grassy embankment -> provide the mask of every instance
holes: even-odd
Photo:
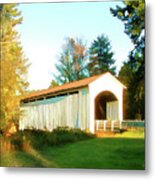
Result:
[[[81,139],[82,141],[75,140],[74,143],[63,143],[52,145],[45,145],[40,144],[40,148],[36,146],[29,145],[26,150],[23,151],[15,150],[11,152],[1,153],[1,166],[11,166],[34,167],[43,167],[66,168],[89,168],[112,169],[144,169],[145,164],[144,133],[143,131],[131,131],[129,132],[125,132],[121,134],[116,134],[114,138],[87,138]],[[38,142],[41,141],[38,136]]]

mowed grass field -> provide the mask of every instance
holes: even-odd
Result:
[[[36,150],[30,146],[27,151],[15,151],[3,153],[1,155],[1,166],[39,167],[65,168],[83,168],[106,169],[116,169],[145,170],[145,146],[144,133],[131,132],[133,133],[127,133],[123,135],[119,135],[113,138],[95,138],[91,139],[63,145],[59,146],[54,146],[46,147],[41,150]]]

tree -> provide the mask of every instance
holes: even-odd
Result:
[[[125,85],[126,85],[127,89],[127,90],[124,91],[124,101],[123,105],[124,109],[124,118],[127,119],[131,119],[135,118],[136,110],[137,103],[136,105],[134,96],[135,90],[135,86],[136,84],[134,79],[135,75],[136,74],[132,71],[132,67],[129,60],[128,62],[124,62],[124,63],[119,73],[118,77],[121,82]]]
[[[28,66],[27,59],[24,57],[21,45],[20,44],[19,37],[17,31],[15,30],[15,26],[21,23],[22,21],[21,13],[17,10],[17,5],[15,4],[1,4],[0,7],[0,16],[1,32],[0,37],[1,45],[0,54],[1,76],[1,107],[0,111],[1,117],[0,115],[1,123],[1,129],[6,129],[6,128],[11,122],[16,121],[19,115],[19,101],[20,97],[24,94],[25,89],[28,85],[26,78],[26,75]]]
[[[59,61],[56,65],[57,71],[58,71],[58,75],[55,75],[56,82],[59,84],[62,84],[78,80],[82,79],[86,77],[87,77],[87,71],[86,67],[87,61],[87,53],[85,44],[83,43],[81,39],[74,40],[73,38],[67,38],[66,41],[65,45],[63,47],[62,53],[60,54]]]
[[[114,53],[111,50],[111,45],[109,39],[104,35],[100,35],[102,36],[98,36],[96,40],[93,41],[89,50],[90,57],[88,65],[88,69],[90,76],[103,73],[104,72],[109,71],[113,74],[115,74],[115,69],[114,65],[115,61],[113,58]]]
[[[52,80],[50,84],[49,88],[51,88],[59,86],[59,84],[54,80]]]
[[[132,61],[133,65],[133,70],[136,71],[142,66],[144,69],[144,63],[145,39],[144,33],[145,27],[145,5],[144,0],[140,0],[136,1],[125,1],[123,2],[125,6],[126,7],[121,7],[117,6],[115,10],[111,8],[111,13],[122,21],[124,21],[123,22],[125,26],[125,33],[129,36],[132,41],[134,45],[134,49],[130,52],[129,57],[130,61]]]
[[[129,53],[128,61],[129,63],[125,66],[129,65],[134,77],[130,81],[129,86],[134,88],[134,92],[129,92],[129,89],[127,94],[131,94],[131,97],[135,97],[131,105],[136,103],[135,109],[132,110],[136,113],[134,115],[139,114],[143,120],[144,118],[145,112],[144,108],[145,100],[144,90],[145,70],[145,32],[144,34],[145,28],[145,4],[144,0],[140,0],[138,1],[124,1],[124,7],[116,6],[116,9],[111,9],[111,13],[118,18],[124,23],[125,27],[125,32],[129,37],[132,41],[134,45],[134,49]],[[128,74],[125,75],[128,76]]]

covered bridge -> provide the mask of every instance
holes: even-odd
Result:
[[[58,127],[65,127],[78,128],[94,133],[99,128],[99,124],[103,124],[104,131],[106,128],[106,123],[111,121],[111,125],[112,129],[115,125],[114,121],[121,126],[121,123],[123,119],[123,89],[126,88],[123,84],[114,77],[111,73],[107,72],[107,73],[102,74],[81,80],[65,84],[60,86],[54,87],[49,89],[36,92],[30,94],[21,100],[21,109],[22,113],[20,118],[19,127],[20,130],[29,129],[33,128],[34,129],[47,130],[51,131]]]

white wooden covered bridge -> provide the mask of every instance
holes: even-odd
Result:
[[[108,72],[103,74],[65,84],[60,86],[54,87],[49,89],[36,92],[30,94],[21,100],[21,110],[22,112],[19,124],[19,130],[30,129],[36,129],[47,130],[51,131],[58,127],[65,127],[78,128],[94,133],[101,126],[103,127],[104,131],[106,131],[106,125],[109,121],[111,125],[111,131],[115,127],[115,123],[119,124],[121,129],[121,123],[123,119],[123,89],[126,88],[123,84],[114,77],[111,73]]]

